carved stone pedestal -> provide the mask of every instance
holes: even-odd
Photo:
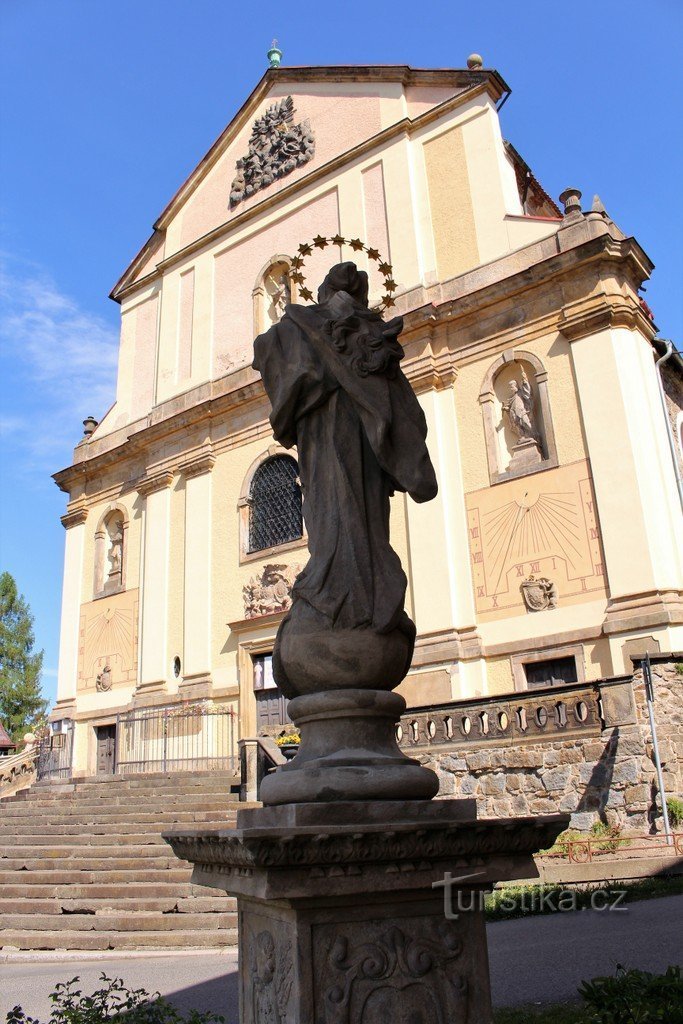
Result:
[[[292,804],[239,812],[236,830],[173,833],[165,836],[178,856],[194,863],[193,882],[226,890],[239,898],[240,1024],[491,1024],[488,962],[481,893],[498,880],[536,876],[531,854],[550,845],[569,820],[563,815],[523,819],[475,821],[474,801],[337,802],[330,805]]]

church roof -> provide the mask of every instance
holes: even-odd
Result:
[[[336,65],[332,66],[301,66],[269,68],[240,108],[195,168],[181,185],[154,223],[154,232],[129,265],[110,293],[112,300],[121,301],[121,292],[139,276],[138,272],[159,248],[164,230],[199,184],[220,158],[255,110],[275,85],[286,83],[300,84],[315,83],[399,83],[403,86],[452,86],[458,89],[466,89],[486,84],[496,100],[509,93],[509,88],[497,71],[489,69],[414,68],[408,65]]]
[[[10,738],[5,728],[0,721],[0,749],[7,749],[14,748],[15,745]]]

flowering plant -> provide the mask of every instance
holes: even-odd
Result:
[[[300,734],[296,731],[292,731],[292,732],[284,734],[276,738],[276,743],[278,746],[297,745],[301,742]]]

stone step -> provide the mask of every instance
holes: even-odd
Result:
[[[51,916],[68,915],[75,913],[100,914],[113,911],[121,912],[152,911],[163,914],[207,914],[236,912],[237,903],[235,898],[227,895],[201,896],[142,898],[119,897],[111,898],[26,898],[4,899],[0,893],[0,915],[42,914]]]
[[[105,869],[80,871],[72,870],[27,870],[19,872],[0,870],[0,886],[7,884],[18,884],[18,876],[24,886],[41,885],[58,885],[98,883],[124,883],[140,881],[140,866],[130,870],[109,870]],[[144,870],[144,882],[183,882],[189,879],[189,868],[182,866],[178,868]]]
[[[150,810],[150,799],[137,796],[133,798],[118,797],[111,800],[89,800],[70,798],[67,805],[57,800],[10,806],[2,808],[3,819],[7,820],[24,816],[31,812],[44,814],[79,811],[97,813],[122,810]],[[210,795],[204,794],[200,796],[175,794],[167,799],[155,801],[155,806],[160,810],[220,809],[224,807],[235,807],[235,803],[221,794]]]
[[[8,929],[2,933],[2,949],[35,950],[106,950],[167,949],[171,947],[182,949],[212,948],[236,945],[237,933],[234,929],[202,930],[124,932],[108,931],[100,932],[96,931],[86,932],[76,930],[56,932],[50,931],[13,931]]]
[[[118,835],[139,833],[143,827],[159,835],[168,830],[168,823],[160,822],[158,829],[154,829],[154,823],[124,822],[92,822],[88,827],[86,832],[82,823],[72,823],[68,824],[58,823],[40,825],[45,834],[52,836],[58,835],[71,836],[97,835],[109,837],[110,842],[115,842]],[[35,833],[36,823],[21,822],[11,828],[4,827],[0,821],[0,846],[6,835],[18,835],[27,836]],[[208,819],[200,823],[202,828],[226,828],[234,827],[235,821],[234,817]]]
[[[115,912],[98,914],[76,913],[63,915],[27,914],[5,915],[0,928],[0,944],[4,944],[3,937],[6,932],[37,931],[41,932],[54,931],[157,932],[185,930],[211,930],[235,928],[237,921],[236,912],[203,914],[199,913],[169,914],[146,911],[131,911],[123,915]]]
[[[82,881],[52,884],[44,882],[33,884],[28,889],[25,883],[10,882],[0,886],[0,892],[5,899],[37,898],[98,899],[121,898],[123,892],[129,899],[174,898],[190,898],[216,895],[216,889],[192,884],[187,877],[184,881],[145,882],[138,879],[126,882],[125,887],[115,883]]]
[[[158,811],[147,809],[138,813],[125,811],[99,812],[96,817],[97,822],[107,824],[125,823],[150,824],[169,822],[187,822],[185,823],[213,821],[219,816],[215,810],[205,811],[198,810],[188,811]],[[75,810],[61,814],[53,813],[41,820],[41,825],[64,824],[91,825],[95,816]],[[14,819],[18,824],[29,823],[35,827],[36,822],[35,815],[28,813]],[[3,816],[2,830],[12,832],[11,823]],[[225,819],[227,820],[228,812],[226,808]]]
[[[160,833],[150,832],[134,832],[114,835],[108,831],[101,834],[69,835],[42,833],[4,834],[0,836],[0,847],[14,851],[19,847],[30,849],[36,854],[37,848],[48,847],[58,847],[67,848],[71,847],[99,849],[114,845],[117,849],[122,846],[143,848],[164,847],[168,846]]]
[[[10,858],[0,857],[0,873],[19,872],[71,871],[86,872],[106,870],[135,872],[146,876],[151,871],[160,871],[172,869],[179,866],[191,871],[191,864],[178,860],[171,852],[170,856],[160,856],[152,858],[139,858],[135,856],[121,857],[95,858],[72,856],[50,859],[42,858]]]
[[[138,845],[127,844],[124,853],[119,845],[103,845],[94,847],[72,840],[70,845],[57,844],[53,846],[37,846],[31,845],[9,846],[4,849],[0,846],[0,866],[7,870],[14,867],[6,863],[7,860],[24,859],[34,861],[38,859],[49,862],[45,866],[51,866],[51,862],[62,859],[85,860],[95,858],[119,858],[123,856],[130,858],[134,857],[146,861],[161,858],[174,858],[169,846],[161,839],[161,844],[155,843],[150,844],[142,843]]]

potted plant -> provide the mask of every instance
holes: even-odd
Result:
[[[293,759],[297,753],[301,742],[299,733],[294,730],[282,734],[276,738],[276,743],[287,760]]]

